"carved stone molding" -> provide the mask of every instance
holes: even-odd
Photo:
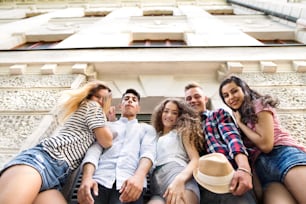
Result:
[[[64,88],[70,88],[71,83],[76,79],[78,75],[77,74],[73,74],[71,75],[12,75],[14,76],[6,75],[0,75],[0,87],[1,89],[8,88],[39,88],[37,87],[44,88],[49,88],[53,87]]]
[[[51,110],[56,104],[60,95],[60,90],[56,89],[48,89],[40,90],[42,89],[25,90],[12,89],[8,90],[0,90],[0,97],[2,98],[2,102],[0,105],[0,111],[6,112],[7,111],[19,112],[38,111],[45,111],[47,112]]]
[[[283,86],[287,85],[306,86],[306,73],[299,73],[293,72],[287,73],[289,72],[283,73],[275,73],[271,74],[258,72],[257,73],[253,73],[249,72],[250,73],[240,73],[234,74],[238,76],[239,76],[249,83],[249,85],[254,86],[274,86],[278,85],[278,86],[282,85]]]
[[[22,145],[32,133],[33,129],[34,129],[38,126],[40,122],[44,115],[0,115],[0,167],[10,158],[14,155],[19,152]]]
[[[306,89],[302,89],[301,87],[254,87],[255,90],[262,94],[269,94],[273,96],[278,98],[280,102],[279,108],[282,109],[291,109],[295,110],[297,109],[306,110]]]
[[[264,73],[245,73],[239,74],[235,74],[240,77],[246,81],[250,86],[262,94],[269,94],[273,96],[278,98],[280,101],[279,109],[293,110],[297,110],[306,111],[306,73],[276,73],[272,74]]]

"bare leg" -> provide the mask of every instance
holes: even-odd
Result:
[[[40,193],[38,195],[33,203],[34,204],[55,204],[53,203],[60,204],[67,204],[67,202],[61,192],[55,189],[50,189],[52,190],[47,190]]]
[[[254,191],[257,201],[257,202],[262,203],[263,197],[263,192],[261,184],[257,175],[255,173],[253,176],[253,185]]]
[[[157,196],[153,196],[149,201],[147,204],[165,204],[165,202],[161,197]]]
[[[185,192],[186,204],[199,204],[200,200],[199,202],[198,198],[194,192],[190,190],[185,190]]]
[[[274,183],[269,184],[267,188],[264,190],[263,197],[263,204],[297,204],[297,203],[293,197],[287,189],[283,184],[278,182],[274,182]]]
[[[306,187],[306,166],[297,166],[290,169],[285,178],[285,182],[284,182],[287,188],[298,202],[298,203],[305,204],[306,202],[305,185]]]
[[[9,168],[1,175],[0,180],[0,203],[11,204],[21,203],[24,204],[32,204],[34,200],[38,194],[42,182],[41,177],[37,170],[29,166],[25,165],[16,165]]]
[[[188,204],[199,204],[199,201],[196,195],[193,191],[187,190],[185,190],[185,198],[186,202],[185,203],[183,199],[182,199],[178,201],[177,202],[177,203]],[[165,204],[165,202],[161,197],[157,196],[153,196],[147,204]]]

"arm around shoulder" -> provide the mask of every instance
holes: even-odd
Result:
[[[97,140],[100,145],[104,148],[108,148],[112,146],[113,136],[113,135],[109,127],[105,126],[101,127],[99,127],[94,129],[94,132]]]

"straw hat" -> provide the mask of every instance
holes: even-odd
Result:
[[[232,166],[228,160],[223,154],[219,153],[212,153],[201,157],[199,159],[198,167],[193,171],[193,175],[195,179],[198,183],[199,184],[206,189],[212,192],[220,194],[229,192],[229,186],[235,171],[234,170]]]

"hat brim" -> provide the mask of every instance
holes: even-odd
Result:
[[[202,181],[198,178],[198,168],[196,168],[195,170],[194,168],[193,175],[194,177],[198,184],[199,184],[204,188],[214,193],[221,194],[229,193],[230,191],[229,186],[230,188],[230,184],[226,185],[210,185]]]

